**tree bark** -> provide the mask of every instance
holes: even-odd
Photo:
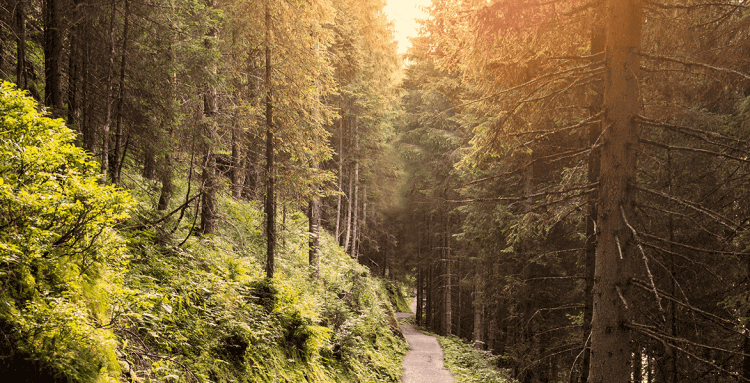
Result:
[[[353,206],[352,204],[354,189],[354,177],[351,173],[349,176],[349,183],[347,203],[347,217],[346,222],[345,237],[343,245],[344,251],[348,253],[351,235],[352,223],[352,210]]]
[[[123,113],[125,90],[125,79],[126,67],[127,47],[129,30],[130,4],[129,0],[125,0],[124,22],[121,52],[121,58],[119,78],[119,85],[117,111],[116,113],[117,117],[115,137],[114,142],[112,170],[112,181],[116,184],[120,184],[120,177],[121,162],[120,154],[122,146],[123,126]],[[173,87],[170,80],[170,88]]]
[[[630,381],[630,333],[627,327],[630,320],[631,296],[631,285],[629,280],[634,274],[635,266],[634,243],[631,232],[623,221],[628,218],[634,223],[633,207],[634,199],[632,186],[636,180],[637,151],[638,147],[637,128],[634,120],[639,108],[639,54],[640,50],[643,7],[642,0],[607,0],[607,12],[606,69],[604,102],[605,118],[605,129],[602,136],[601,173],[599,190],[601,202],[598,213],[599,240],[596,252],[596,256],[591,345],[591,367],[588,381],[594,383],[625,383]]]
[[[452,332],[452,285],[451,287],[452,279],[452,269],[449,236],[449,217],[446,211],[445,218],[445,225],[443,235],[443,256],[446,267],[445,290],[445,336],[450,336]]]
[[[313,195],[310,200],[309,207],[310,212],[309,217],[309,230],[310,234],[309,243],[309,264],[313,270],[313,277],[317,279],[319,276],[319,261],[318,257],[319,247],[320,217],[320,198],[315,194],[318,190],[313,190]]]
[[[597,240],[596,223],[598,212],[598,192],[594,191],[587,196],[586,232],[585,253],[585,270],[584,305],[582,329],[583,347],[580,382],[587,383],[590,363],[590,345],[591,323],[593,312],[593,291]],[[600,148],[593,148],[588,159],[587,180],[590,185],[599,180],[600,170],[601,152]],[[601,20],[595,20],[595,24],[591,39],[591,55],[604,53],[605,35],[604,25]],[[594,101],[590,107],[590,115],[596,115],[602,110],[603,88],[600,83],[596,83],[593,87],[596,93]],[[589,125],[588,138],[589,147],[594,147],[599,139],[602,131],[601,122],[595,122]]]
[[[275,207],[275,199],[274,186],[275,180],[273,172],[274,170],[273,120],[272,86],[271,83],[271,25],[270,0],[266,0],[264,4],[265,6],[265,57],[266,61],[265,76],[266,98],[266,199],[265,204],[266,226],[267,245],[266,264],[266,277],[271,280],[274,275],[274,268],[276,240]]]
[[[174,185],[172,179],[172,169],[171,156],[167,153],[164,157],[159,167],[158,176],[162,184],[162,187],[157,207],[157,210],[162,211],[167,209],[174,192]]]
[[[351,258],[358,259],[357,247],[359,230],[359,221],[358,217],[359,207],[359,200],[358,196],[359,190],[359,159],[355,158],[354,179],[354,191],[351,197],[353,200],[352,205],[353,213],[353,217],[351,221],[352,231],[350,254]],[[358,137],[355,137],[355,152],[358,152]]]
[[[81,30],[80,22],[72,25],[69,35],[68,60],[68,98],[67,96],[68,107],[67,122],[69,127],[83,133],[80,122],[81,114],[79,92],[82,82],[80,38]],[[78,2],[74,0],[74,5],[72,9],[73,17],[77,19],[78,11]]]
[[[424,271],[420,260],[418,258],[418,264],[417,268],[418,272],[417,278],[416,301],[416,321],[417,325],[421,326],[424,322],[423,313],[424,289]]]
[[[242,157],[240,141],[241,141],[241,134],[240,129],[237,125],[238,122],[236,117],[233,118],[231,145],[231,170],[230,170],[232,185],[232,196],[238,200],[241,196],[243,186],[242,177],[244,170],[242,166]]]
[[[25,63],[26,59],[25,51],[26,45],[26,25],[25,2],[24,0],[17,0],[15,4],[15,9],[14,20],[16,39],[17,52],[16,57],[17,60],[16,65],[16,85],[21,89],[27,88],[26,77]]]
[[[338,178],[337,183],[338,189],[337,202],[336,219],[335,236],[337,243],[341,244],[341,232],[340,228],[341,218],[342,203],[343,183],[343,157],[344,159],[343,150],[343,122],[344,118],[343,116],[338,120],[339,130],[339,148],[338,152],[339,156],[338,167]]]
[[[60,0],[45,0],[44,5],[44,46],[45,78],[45,106],[50,110],[53,117],[58,118],[63,116],[64,112],[63,103],[62,80],[62,59],[63,47]]]
[[[474,322],[473,323],[473,346],[479,349],[483,349],[484,342],[483,325],[484,301],[483,273],[479,259],[477,256],[475,275],[474,279],[475,283],[473,295]]]
[[[203,151],[204,155],[202,176],[201,221],[200,233],[204,235],[209,235],[215,233],[218,212],[217,191],[218,184],[216,170],[216,154],[213,146],[218,144],[216,116],[218,112],[217,97],[217,92],[214,86],[209,84],[203,96],[204,103],[203,118],[201,124],[204,130],[204,134]],[[215,50],[216,46],[213,40],[218,37],[218,29],[214,26],[209,32],[204,41],[204,48],[209,52]],[[213,64],[211,71],[211,76],[216,76],[217,72],[216,64]],[[214,7],[214,0],[207,0],[207,7]]]
[[[114,74],[115,66],[114,62],[115,50],[115,32],[116,0],[112,0],[109,30],[109,49],[108,64],[106,86],[107,90],[105,104],[106,104],[105,119],[102,131],[101,162],[101,182],[106,184],[109,165],[109,151],[110,129],[112,117],[113,90]]]

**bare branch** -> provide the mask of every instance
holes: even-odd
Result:
[[[720,224],[733,231],[734,232],[738,231],[740,228],[738,224],[714,211],[704,207],[697,203],[679,198],[668,194],[636,185],[632,186],[637,190],[653,195],[661,197],[676,203],[682,206],[707,216],[713,219]]]
[[[632,329],[661,342],[667,343],[673,347],[705,364],[709,365],[715,369],[745,381],[750,382],[750,379],[748,379],[736,372],[727,370],[708,360],[700,357],[675,344],[675,342],[666,342],[665,339],[686,343],[698,347],[720,351],[736,355],[750,356],[741,352],[733,351],[697,343],[689,341],[685,339],[672,337],[665,334],[657,333],[647,326],[634,323],[629,323],[625,325]]]
[[[629,223],[623,207],[619,206],[620,211],[623,219],[627,227],[631,230],[634,240],[638,243],[638,247],[641,253],[653,292],[655,296],[657,304],[662,315],[663,320],[666,323],[665,311],[661,303],[661,299],[655,284],[653,275],[648,264],[648,259],[642,247],[638,238],[638,233],[630,223]]]
[[[746,79],[750,80],[750,75],[740,72],[736,70],[727,68],[719,67],[707,64],[690,61],[686,59],[664,56],[652,54],[645,53],[641,53],[640,56],[654,60],[659,60],[676,63],[687,66],[693,66],[700,67],[711,70],[721,72],[728,73],[740,76]]]
[[[738,157],[728,154],[703,149],[686,147],[678,146],[667,145],[643,138],[639,138],[638,142],[669,150],[689,151],[692,152],[706,154],[715,156],[728,158],[733,160],[750,164],[750,159],[742,158]]]

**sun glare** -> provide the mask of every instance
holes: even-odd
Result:
[[[431,5],[431,0],[388,0],[388,3],[384,10],[386,14],[395,24],[395,38],[399,44],[398,53],[403,54],[412,43],[407,38],[417,36],[418,30],[418,25],[415,19],[421,19],[426,18],[426,14],[419,8]]]

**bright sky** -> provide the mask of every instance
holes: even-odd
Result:
[[[426,14],[418,7],[423,6],[429,6],[432,0],[387,0],[387,5],[384,9],[386,14],[395,24],[395,37],[399,45],[398,53],[402,54],[406,52],[407,48],[411,46],[411,42],[408,41],[407,37],[417,37],[418,25],[414,19],[422,19],[426,18]]]

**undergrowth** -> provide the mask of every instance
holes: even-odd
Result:
[[[444,356],[444,365],[452,374],[456,383],[509,383],[514,381],[508,377],[507,371],[496,368],[498,356],[494,356],[489,352],[476,349],[459,337],[453,336],[447,337],[437,336],[438,341],[443,350]]]
[[[24,382],[399,382],[406,343],[401,339],[384,282],[371,277],[368,270],[350,258],[325,231],[321,233],[319,279],[308,265],[307,219],[290,205],[280,221],[276,277],[268,281],[263,273],[265,248],[261,209],[254,203],[221,196],[218,232],[205,236],[195,235],[196,208],[179,197],[196,193],[186,180],[175,179],[175,194],[166,210],[156,211],[161,185],[136,174],[133,167],[125,167],[122,189],[101,185],[98,165],[81,149],[74,145],[75,134],[59,120],[51,120],[38,111],[36,102],[8,83],[0,83],[0,220],[0,374]],[[189,173],[186,159],[174,158],[181,166],[174,174]]]
[[[306,218],[298,212],[289,213],[281,231],[281,244],[277,257],[277,272],[273,281],[265,280],[263,272],[264,246],[260,208],[251,202],[240,202],[227,197],[221,200],[222,222],[216,235],[204,237],[191,236],[181,247],[154,234],[152,230],[130,232],[129,248],[133,256],[120,299],[130,305],[123,312],[116,331],[123,340],[122,355],[125,376],[136,381],[150,380],[268,382],[394,382],[400,381],[402,359],[406,346],[395,327],[384,283],[371,277],[368,270],[354,261],[325,233],[321,236],[320,279],[316,280],[307,262]],[[184,232],[186,223],[171,222]]]

